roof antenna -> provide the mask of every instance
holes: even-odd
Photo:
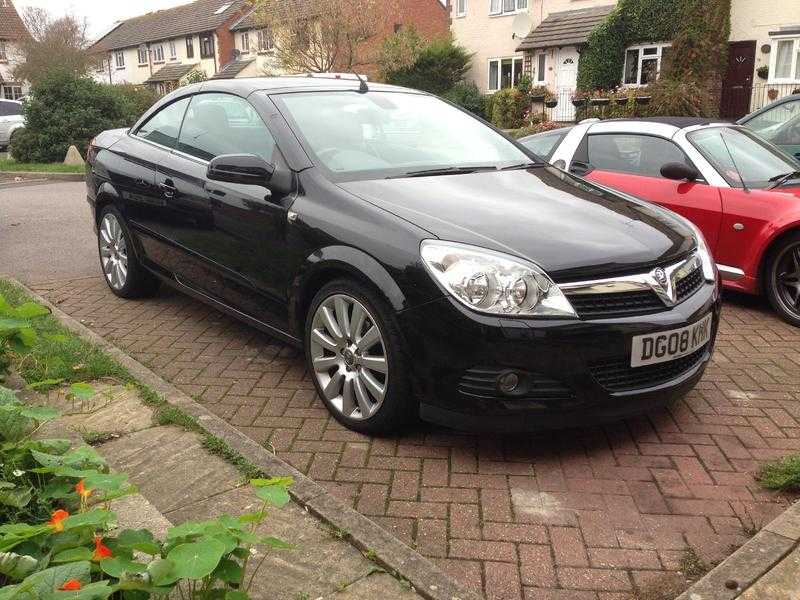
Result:
[[[366,81],[362,76],[355,72],[353,74],[356,76],[360,83],[359,89],[358,92],[364,94],[362,93],[366,93],[370,91],[368,85]]]

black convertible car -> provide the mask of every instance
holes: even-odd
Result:
[[[176,90],[148,111],[132,129],[102,132],[91,144],[87,169],[88,198],[97,225],[100,260],[110,290],[125,299],[148,295],[163,281],[276,337],[304,347],[308,369],[324,402],[339,421],[360,432],[395,430],[415,415],[448,426],[506,431],[592,422],[642,412],[683,395],[699,380],[713,350],[720,309],[718,277],[701,234],[681,216],[601,188],[553,168],[488,124],[436,97],[417,91],[344,79],[289,77],[205,82]]]

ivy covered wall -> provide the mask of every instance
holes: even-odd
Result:
[[[582,53],[579,65],[577,85],[580,90],[609,89],[617,87],[620,83],[622,78],[626,48],[637,43],[670,41],[675,39],[681,29],[687,25],[685,19],[690,8],[694,8],[699,0],[620,0],[615,9],[605,20],[593,30]]]

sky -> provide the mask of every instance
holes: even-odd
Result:
[[[115,22],[124,19],[150,12],[187,3],[192,0],[45,0],[12,0],[20,12],[27,6],[34,6],[46,9],[55,16],[62,16],[66,14],[72,14],[80,18],[87,18],[89,27],[89,34],[92,39],[96,39],[111,28]]]

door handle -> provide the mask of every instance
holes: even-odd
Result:
[[[169,199],[174,198],[177,192],[177,188],[175,187],[174,182],[170,179],[166,179],[160,186],[161,189],[165,197]]]
[[[136,186],[140,188],[148,188],[150,184],[145,180],[140,178],[135,181]]]

